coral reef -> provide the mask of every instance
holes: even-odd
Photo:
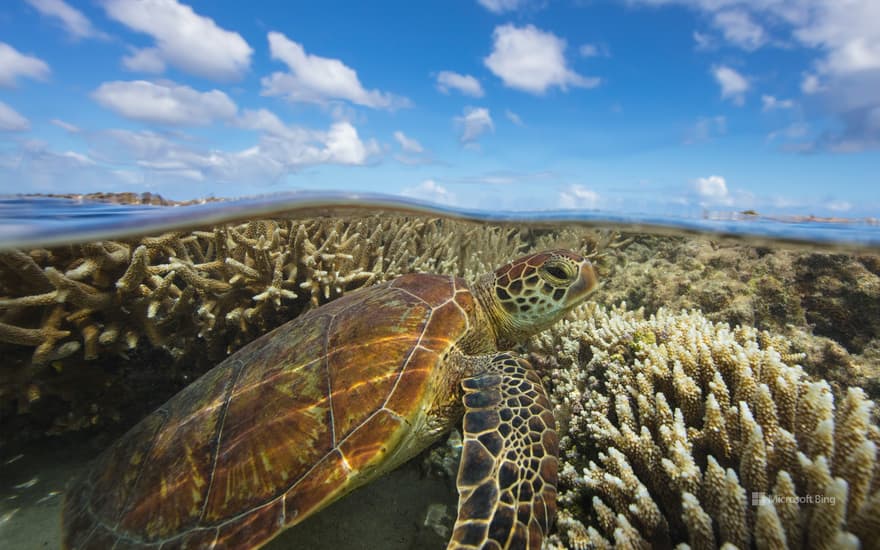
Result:
[[[874,398],[880,398],[880,256],[863,252],[849,254],[818,250],[753,246],[739,241],[642,235],[635,236],[633,243],[621,251],[609,250],[609,260],[617,267],[614,278],[606,281],[598,298],[605,304],[615,304],[625,300],[633,310],[643,306],[649,315],[662,307],[670,309],[699,309],[711,320],[737,325],[748,325],[785,335],[797,349],[808,354],[802,361],[805,370],[839,386],[860,385]]]
[[[674,313],[662,308],[647,318],[643,311],[593,306],[529,342],[533,360],[546,371],[556,415],[560,421],[562,457],[558,533],[549,543],[550,548],[637,548],[666,547],[715,548],[727,545],[761,548],[856,548],[875,540],[880,508],[880,430],[870,417],[873,404],[859,387],[841,388],[837,395],[825,380],[812,380],[796,363],[803,355],[791,354],[786,338],[752,328],[713,322],[697,311]]]
[[[803,298],[803,305],[807,322],[814,326],[814,333],[832,338],[854,353],[861,353],[869,343],[880,335],[880,257],[864,254],[854,256],[841,254],[808,254],[796,260],[796,283]]]
[[[880,261],[876,256],[762,248],[737,243],[580,229],[492,226],[442,219],[380,215],[344,218],[268,219],[127,240],[76,244],[50,249],[0,250],[0,443],[132,422],[246,342],[296,316],[352,290],[414,271],[474,276],[534,249],[569,247],[594,256],[603,282],[594,300],[611,305],[625,300],[640,311],[591,307],[532,340],[526,350],[546,375],[562,433],[563,459],[558,530],[549,547],[674,546],[711,549],[728,543],[743,547],[844,547],[865,542],[880,516],[880,473],[876,456],[880,438],[871,399],[880,395]],[[455,478],[458,442],[429,452],[424,467],[435,474]],[[162,198],[131,196],[125,200],[163,204]]]
[[[444,219],[376,215],[357,218],[269,219],[123,241],[104,241],[46,249],[0,251],[0,351],[6,359],[0,371],[0,421],[5,435],[22,432],[9,426],[11,417],[29,415],[18,424],[56,434],[120,419],[120,407],[138,407],[131,414],[143,413],[251,339],[306,311],[351,290],[414,271],[456,274],[468,277],[490,270],[530,248],[525,233],[513,228],[467,223]],[[579,249],[587,253],[609,240],[611,234],[586,231],[577,237]]]
[[[402,220],[375,217],[343,222],[326,218],[302,222],[266,220],[184,234],[170,233],[130,243],[109,241],[70,246],[63,249],[1,252],[3,322],[0,326],[0,339],[7,343],[37,346],[30,361],[37,366],[76,353],[81,345],[86,359],[134,348],[141,337],[178,355],[187,349],[187,324],[195,328],[211,349],[226,335],[224,328],[230,324],[242,340],[264,331],[267,319],[282,309],[304,309],[317,306],[349,290],[412,271],[466,272],[459,259],[478,253],[482,261],[471,262],[478,271],[486,264],[523,246],[510,231],[484,229],[477,239],[473,233],[481,228],[451,230],[438,220]],[[34,312],[39,312],[40,326],[28,326]]]

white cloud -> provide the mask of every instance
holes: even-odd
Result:
[[[610,53],[607,46],[604,44],[594,44],[588,43],[580,46],[578,51],[582,57],[609,57]]]
[[[518,126],[524,126],[524,123],[521,118],[518,114],[506,108],[505,113],[506,118],[514,124]]]
[[[379,152],[379,146],[374,142],[365,143],[360,140],[356,127],[347,122],[337,122],[332,125],[326,136],[324,153],[325,157],[321,162],[342,164],[359,165],[364,164],[370,156]]]
[[[273,113],[264,109],[256,111],[247,110],[236,121],[238,127],[263,132],[258,145],[248,150],[248,154],[256,158],[262,158],[292,171],[302,166],[323,163],[357,165],[365,164],[370,158],[380,152],[380,147],[375,140],[362,141],[355,127],[347,121],[336,122],[325,132],[286,125]]]
[[[280,137],[289,140],[296,140],[300,139],[306,141],[310,138],[310,134],[301,128],[287,126],[273,113],[265,109],[257,110],[246,110],[236,119],[235,123],[238,127],[250,130],[265,132],[271,136]]]
[[[749,82],[745,77],[735,70],[726,66],[722,65],[712,67],[712,73],[721,88],[721,97],[724,99],[730,99],[736,104],[741,106],[744,102],[744,94],[749,88]]]
[[[119,129],[109,129],[85,135],[91,147],[92,156],[104,162],[122,163],[133,160],[153,159],[170,155],[169,151],[185,149],[169,138],[152,131],[135,131]]]
[[[814,61],[801,82],[801,92],[815,97],[813,113],[818,118],[834,117],[836,123],[810,143],[801,145],[799,150],[863,151],[869,149],[880,149],[880,124],[873,122],[870,113],[880,107],[880,24],[880,2],[875,0],[628,0],[632,3],[655,5],[682,4],[714,18],[721,17],[721,25],[725,25],[724,13],[734,10],[747,15],[739,20],[727,16],[725,38],[735,45],[753,48],[766,44],[800,45],[814,55]],[[758,32],[753,21],[767,21],[769,25]],[[771,29],[775,36],[768,35]]]
[[[35,140],[20,141],[16,149],[0,151],[0,189],[4,192],[20,192],[20,182],[26,181],[31,192],[68,192],[72,189],[87,191],[129,191],[131,187],[119,187],[123,182],[117,178],[115,172],[99,164],[89,155],[73,151],[58,152],[51,150],[46,143]]]
[[[5,87],[14,87],[18,77],[27,77],[40,80],[45,80],[48,76],[50,72],[49,66],[42,60],[36,57],[23,54],[4,42],[0,42],[0,86]]]
[[[758,24],[754,22],[746,11],[740,10],[728,10],[717,12],[714,17],[714,23],[722,32],[725,38],[730,42],[748,51],[752,51],[759,48],[767,42],[767,36],[763,28]]]
[[[72,124],[57,118],[54,118],[50,120],[52,124],[70,133],[78,133],[81,131],[80,128]]]
[[[474,175],[458,177],[451,181],[458,183],[481,186],[509,185],[514,184],[542,186],[558,181],[559,177],[554,171],[521,172],[513,170],[496,170]]]
[[[686,133],[684,141],[685,144],[705,143],[717,136],[726,134],[727,129],[727,125],[726,117],[719,115],[712,117],[700,117],[697,121]]]
[[[875,0],[851,0],[843,2],[827,1],[820,2],[814,1],[812,17],[808,24],[798,27],[794,35],[806,45],[819,48],[827,52],[826,57],[818,64],[820,71],[838,75],[880,69],[880,27],[877,23],[880,19],[880,4]]]
[[[822,90],[824,88],[821,84],[817,75],[808,73],[804,75],[801,84],[801,91],[806,94],[814,94]]]
[[[589,57],[599,56],[598,48],[593,44],[583,44],[579,49],[580,56]]]
[[[853,207],[852,203],[844,200],[832,200],[826,204],[827,208],[832,211],[837,212],[845,212],[851,210]]]
[[[132,48],[132,54],[123,57],[123,66],[130,71],[159,74],[165,71],[166,65],[161,53],[157,48]]]
[[[509,185],[514,183],[518,180],[513,176],[502,174],[490,174],[492,173],[481,176],[467,177],[460,180],[469,183],[476,183],[482,185]]]
[[[529,0],[478,0],[479,4],[489,11],[495,14],[503,14],[503,13],[517,10],[526,6]]]
[[[531,25],[517,27],[511,24],[506,24],[495,28],[493,35],[494,44],[492,53],[484,59],[485,65],[509,87],[535,94],[542,94],[555,85],[564,90],[569,86],[589,88],[597,86],[600,82],[598,78],[581,76],[568,67],[564,55],[566,42],[551,33],[542,31]]]
[[[571,184],[566,190],[559,192],[558,203],[558,207],[562,209],[595,209],[599,203],[600,195],[596,192],[587,188],[580,184]]]
[[[699,178],[693,182],[694,189],[700,198],[704,199],[705,203],[726,203],[729,199],[727,186],[725,178],[715,175]]]
[[[692,35],[695,42],[695,46],[697,50],[701,50],[703,51],[711,49],[714,45],[712,38],[707,34],[694,31]]]
[[[159,61],[195,75],[213,79],[226,80],[240,78],[248,69],[253,51],[240,34],[220,28],[212,19],[195,13],[192,8],[175,0],[104,0],[103,4],[108,16],[136,31],[150,35],[155,41],[155,47],[140,55],[136,52],[123,60],[127,68],[146,67],[153,69],[159,67]],[[150,63],[144,63],[145,55],[147,59],[153,58]]]
[[[488,131],[494,131],[494,125],[488,109],[484,108],[465,107],[463,111],[463,115],[455,118],[456,123],[459,125],[462,131],[460,138],[461,142],[468,143],[476,141],[479,136]]]
[[[849,73],[871,69],[880,69],[880,25],[875,24],[880,18],[880,3],[874,0],[628,0],[632,3],[655,5],[681,4],[712,15],[715,23],[724,32],[725,38],[736,45],[748,47],[753,49],[767,43],[769,39],[765,30],[753,21],[755,17],[773,21],[780,27],[783,23],[789,27],[794,38],[803,45],[821,50],[824,54],[817,65],[821,72],[836,73]]]
[[[795,122],[779,130],[773,131],[767,135],[768,140],[773,140],[779,137],[786,138],[790,140],[797,140],[806,137],[810,131],[810,126],[802,122]]]
[[[0,131],[25,131],[30,129],[30,124],[27,118],[24,117],[4,102],[0,101]]]
[[[261,80],[263,95],[282,96],[292,101],[308,102],[322,104],[332,100],[345,100],[365,107],[390,109],[409,105],[408,100],[377,90],[366,90],[362,85],[355,71],[339,60],[306,53],[302,45],[277,32],[268,33],[271,57],[286,64],[291,72],[276,72]]]
[[[437,88],[443,93],[449,93],[449,89],[454,89],[465,95],[476,97],[482,97],[484,92],[480,83],[476,78],[470,75],[464,75],[450,71],[441,71],[437,76]]]
[[[770,111],[778,109],[789,109],[794,107],[794,102],[790,99],[778,99],[774,96],[765,94],[761,96],[762,102],[762,111]]]
[[[144,81],[114,81],[101,84],[91,95],[101,105],[127,118],[160,124],[179,125],[206,125],[218,119],[227,119],[235,116],[237,109],[236,105],[224,92],[217,90],[206,92],[200,92],[184,85],[162,85]]]
[[[397,161],[404,165],[412,166],[416,166],[436,164],[437,162],[429,156],[409,155],[401,154],[397,154],[392,157]]]
[[[76,164],[83,166],[90,166],[98,164],[87,155],[72,151],[67,151],[60,154],[60,156],[71,160]]]
[[[134,131],[119,129],[106,130],[87,134],[91,149],[91,157],[101,164],[115,169],[132,170],[143,173],[145,180],[155,183],[178,185],[181,181],[215,183],[231,183],[264,185],[309,166],[324,164],[364,165],[381,150],[374,139],[362,140],[356,128],[348,122],[336,122],[326,130],[317,130],[285,124],[272,112],[262,109],[258,111],[247,110],[230,122],[241,128],[258,132],[258,138],[254,145],[239,150],[229,151],[203,148],[185,136],[175,139],[170,136],[150,131]]]
[[[67,32],[74,38],[107,38],[106,34],[94,28],[89,19],[81,12],[68,4],[63,0],[26,0],[26,2],[43,15],[58,20]]]
[[[403,151],[411,153],[422,153],[424,150],[420,143],[416,140],[408,137],[401,131],[395,131],[393,135],[400,145]]]
[[[841,153],[880,149],[880,121],[872,114],[880,112],[880,24],[880,3],[875,0],[850,0],[845,2],[817,1],[808,22],[797,27],[794,34],[804,44],[824,53],[814,64],[813,71],[807,74],[802,82],[802,91],[817,98],[817,102],[836,117],[839,123],[835,129],[829,129],[817,138],[815,146]]]
[[[457,202],[455,195],[442,185],[438,184],[432,179],[427,179],[415,186],[404,188],[400,193],[401,195],[412,198],[420,199],[442,204],[453,205]]]

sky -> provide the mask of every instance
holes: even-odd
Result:
[[[587,209],[608,212],[699,215],[710,210],[854,217],[880,216],[880,2],[873,0],[474,0],[374,2],[251,0],[4,0],[0,6],[0,193],[156,192],[168,198],[231,197],[306,189],[397,194],[451,206],[497,210]]]

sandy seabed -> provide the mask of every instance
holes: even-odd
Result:
[[[332,550],[372,550],[378,548],[389,550],[439,550],[445,548],[448,539],[437,532],[450,527],[454,520],[457,497],[451,484],[443,480],[421,474],[418,458],[371,484],[358,490],[315,516],[285,532],[265,547],[271,550],[297,549]],[[61,524],[60,515],[64,486],[85,467],[95,451],[83,449],[36,449],[4,458],[0,474],[0,548],[11,550],[55,549],[61,547]],[[432,506],[434,513],[441,511],[447,515],[439,527],[427,525],[425,521]]]

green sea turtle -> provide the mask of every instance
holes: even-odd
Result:
[[[348,294],[287,323],[243,347],[149,415],[103,453],[66,493],[63,514],[63,545],[76,549],[145,548],[256,548],[346,494],[415,456],[462,419],[464,441],[458,476],[459,509],[449,548],[539,548],[555,517],[558,440],[549,403],[540,380],[527,361],[503,350],[553,323],[584,299],[597,283],[590,261],[569,251],[555,250],[524,256],[469,284],[456,277],[414,273]]]

